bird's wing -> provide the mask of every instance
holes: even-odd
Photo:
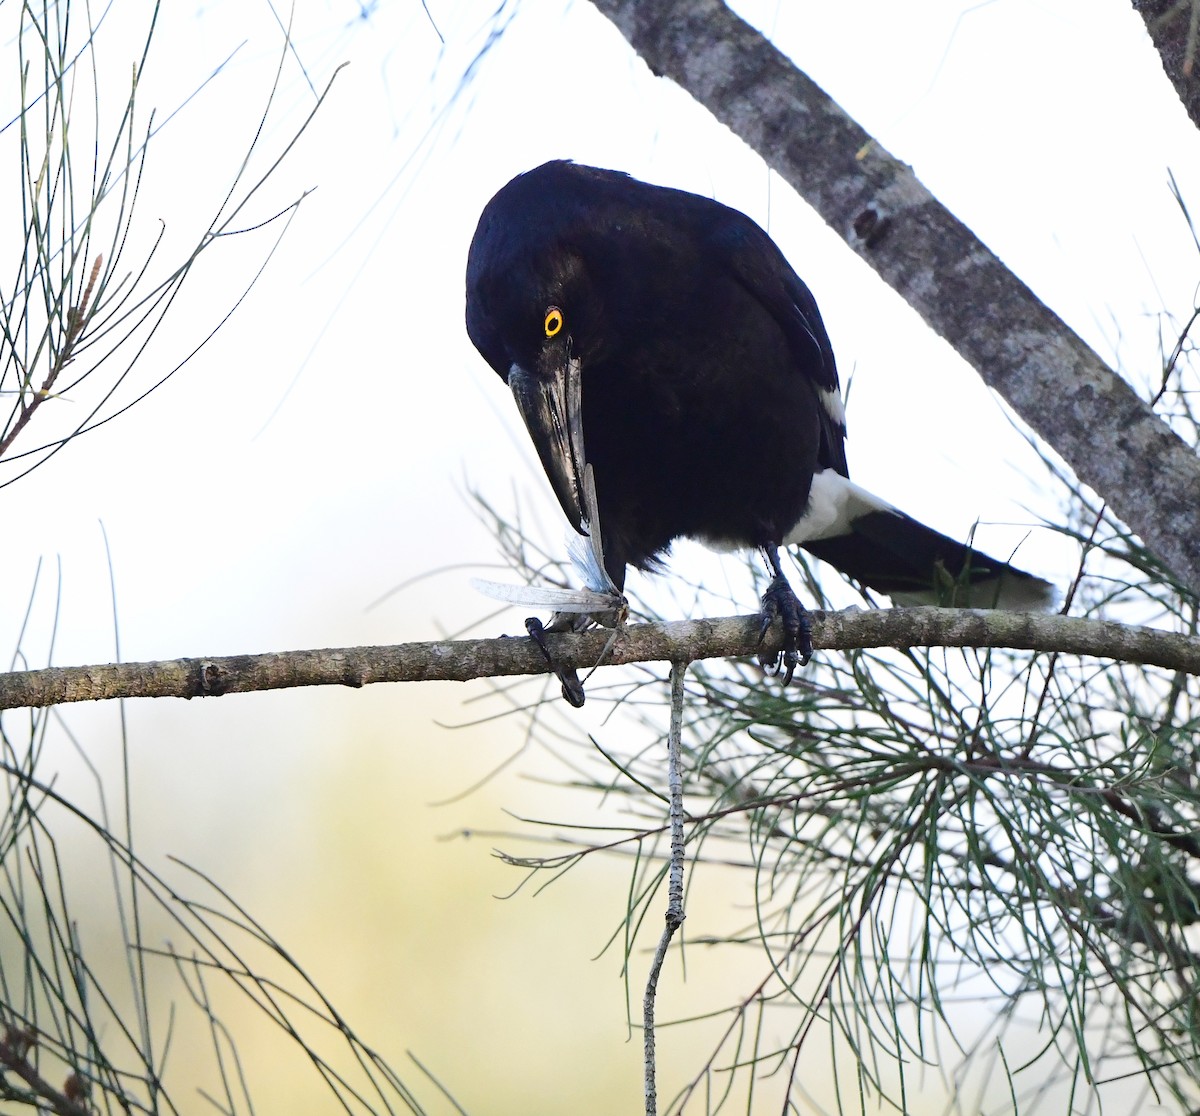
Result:
[[[846,430],[844,409],[832,346],[813,295],[769,236],[754,221],[739,212],[722,206],[719,216],[707,235],[713,252],[779,323],[791,347],[797,371],[811,380],[820,403],[819,413],[822,442],[818,460],[820,466],[848,476],[844,444]]]

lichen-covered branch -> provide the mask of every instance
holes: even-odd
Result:
[[[1142,16],[1151,40],[1160,57],[1165,74],[1171,82],[1193,123],[1200,129],[1200,0],[1133,0],[1133,8]]]
[[[50,706],[59,703],[140,697],[188,698],[305,686],[338,685],[357,687],[377,682],[450,681],[546,673],[546,662],[530,638],[504,638],[424,642],[386,646],[311,650],[153,662],[64,667],[0,674],[0,709]],[[814,647],[827,650],[930,646],[1024,649],[1082,655],[1150,665],[1200,675],[1200,640],[1154,629],[1051,615],[956,609],[914,608],[812,613]],[[632,625],[615,632],[604,630],[544,637],[560,665],[585,671],[600,662],[611,665],[648,661],[687,662],[711,658],[747,657],[779,650],[774,631],[760,647],[756,615]]]
[[[1012,407],[1193,591],[1200,595],[1200,459],[1094,352],[917,180],[908,166],[893,157],[775,47],[718,0],[593,0],[594,5],[613,21],[654,73],[673,79],[764,158],[941,336],[947,340]]]

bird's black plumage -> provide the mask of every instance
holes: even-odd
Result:
[[[1046,595],[1046,583],[977,553],[905,516],[847,481],[844,421],[834,354],[813,296],[768,235],[746,215],[705,197],[644,183],[620,173],[556,160],[519,176],[502,188],[485,208],[468,252],[466,319],[468,334],[487,361],[512,388],[557,496],[574,528],[584,530],[580,453],[593,468],[606,567],[617,588],[622,586],[627,565],[650,569],[674,539],[685,535],[724,546],[762,547],[771,559],[776,546],[795,541],[880,591],[918,593],[948,579],[1026,582],[1031,599]],[[582,448],[567,436],[571,406],[582,407]],[[569,403],[566,385],[575,376],[581,402]],[[981,593],[971,604],[996,603]]]

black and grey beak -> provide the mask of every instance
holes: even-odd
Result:
[[[508,383],[554,491],[571,525],[583,535],[585,530],[587,502],[583,490],[585,460],[582,421],[582,391],[580,362],[573,358],[547,378],[536,375],[515,364],[509,370]]]

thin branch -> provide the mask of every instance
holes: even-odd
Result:
[[[592,0],[610,18],[654,73],[671,78],[749,145],[803,197],[1028,423],[1196,595],[1200,586],[1200,460],[1151,408],[917,179],[909,166],[890,154],[770,42],[718,0]]]
[[[664,927],[652,959],[643,1000],[644,1091],[646,1116],[657,1116],[657,1063],[655,1045],[655,1007],[659,977],[672,938],[686,917],[683,904],[685,847],[681,744],[687,663],[672,662],[671,679],[671,715],[668,739],[668,762],[670,853],[668,900]]]
[[[9,1029],[0,1042],[0,1070],[18,1077],[28,1087],[28,1093],[19,1093],[5,1083],[0,1083],[0,1095],[32,1107],[39,1106],[44,1110],[64,1116],[91,1116],[91,1110],[80,1098],[83,1088],[81,1078],[74,1074],[69,1075],[67,1083],[61,1091],[41,1076],[28,1057],[28,1053],[36,1043],[36,1035],[33,1031]]]
[[[316,685],[361,686],[378,682],[465,681],[476,678],[544,674],[547,661],[531,639],[502,637],[493,639],[421,642],[386,646],[309,650],[167,661],[51,668],[0,674],[0,709],[50,706],[58,703],[138,697],[188,698]],[[1150,628],[1051,615],[960,609],[914,608],[812,613],[814,647],[821,649],[944,647],[1004,648],[1089,656],[1148,665],[1200,676],[1200,639]],[[734,617],[633,625],[621,629],[545,635],[546,643],[559,666],[587,670],[600,663],[614,665],[648,661],[687,662],[710,658],[768,657],[780,648],[774,631],[760,645],[757,616]]]

